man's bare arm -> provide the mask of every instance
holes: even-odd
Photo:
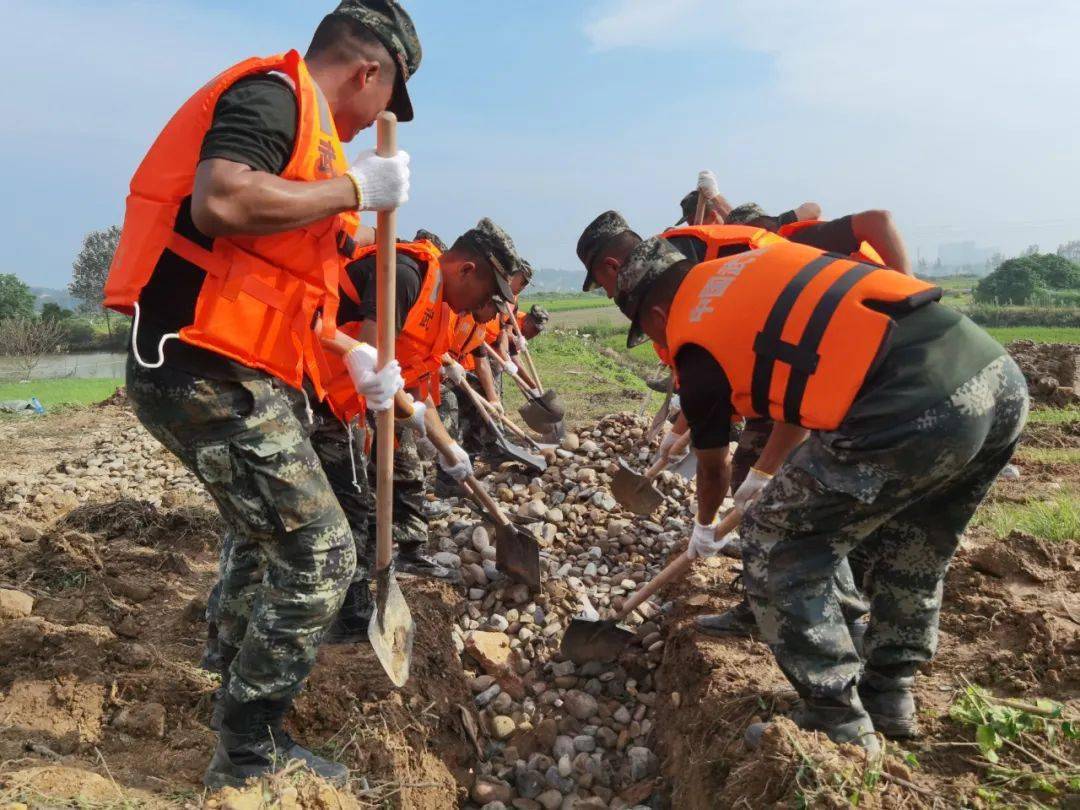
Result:
[[[356,188],[352,180],[345,176],[314,182],[290,181],[269,173],[255,170],[243,164],[216,158],[202,161],[197,168],[192,197],[192,219],[199,231],[213,238],[237,235],[257,236],[289,231],[346,211],[356,210],[358,205]]]
[[[754,468],[769,475],[774,475],[792,451],[804,441],[809,433],[806,429],[790,424],[779,422],[775,422],[766,444],[754,465]]]
[[[697,458],[697,521],[703,525],[710,525],[715,518],[727,494],[731,478],[730,448],[726,445],[717,449],[695,450]]]
[[[912,275],[912,269],[903,240],[890,212],[885,210],[870,210],[851,215],[852,229],[856,239],[867,242],[881,257],[885,265],[907,275]]]

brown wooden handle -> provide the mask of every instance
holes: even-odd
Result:
[[[526,344],[526,348],[522,351],[522,355],[529,370],[530,375],[536,384],[536,387],[543,393],[545,389],[542,384],[533,358],[529,349]],[[513,332],[517,337],[522,338],[522,333],[518,324],[517,320],[510,309],[509,303],[507,303],[507,316]]]
[[[624,604],[616,616],[617,620],[623,620],[634,610],[646,601],[668,583],[678,580],[687,574],[693,565],[694,559],[688,556],[688,552],[683,552],[670,563],[655,577],[635,592]],[[741,520],[742,514],[739,510],[733,508],[716,527],[716,533],[721,536],[729,533],[736,528]]]
[[[395,359],[396,303],[396,210],[378,212],[376,240],[377,306],[377,357],[379,369]],[[394,410],[392,408],[377,414],[376,421],[377,456],[376,485],[376,570],[382,570],[391,565],[393,517],[392,513],[394,437]],[[377,119],[377,154],[382,157],[392,157],[397,153],[396,118],[392,112],[382,112]]]
[[[495,522],[501,526],[507,526],[512,524],[509,518],[504,514],[498,504],[474,476],[468,476],[465,480],[473,495],[481,504]]]
[[[670,408],[670,404],[673,397],[675,382],[674,372],[672,370],[669,380],[668,387],[664,401],[661,407],[658,411],[645,437],[646,442],[651,441],[655,436],[666,419]]]

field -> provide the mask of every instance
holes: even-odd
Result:
[[[87,405],[108,399],[124,382],[119,378],[105,379],[61,378],[63,379],[35,380],[23,383],[0,383],[0,401],[13,400],[25,400],[35,396],[47,409],[65,405]]]

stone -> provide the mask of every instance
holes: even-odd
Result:
[[[515,786],[520,796],[529,799],[536,799],[543,793],[546,786],[546,781],[543,775],[536,770],[528,769],[519,769],[515,777]]]
[[[546,810],[557,810],[562,805],[563,797],[560,791],[556,789],[551,789],[539,794],[536,798],[537,802]]]
[[[21,542],[28,543],[36,542],[41,539],[43,534],[41,529],[31,524],[26,523],[24,524],[18,524],[15,528],[15,534]]]
[[[1019,468],[1013,464],[1008,464],[1000,472],[999,477],[1004,480],[1015,481],[1021,479],[1021,474]]]
[[[511,786],[505,781],[488,776],[479,776],[474,784],[471,793],[473,801],[482,806],[494,802],[501,802],[505,803],[510,801],[513,793]]]
[[[632,780],[636,782],[653,776],[657,773],[659,766],[659,761],[656,755],[649,749],[638,746],[627,749],[627,757]]]
[[[33,597],[20,591],[0,588],[0,620],[11,620],[29,617],[33,611],[34,601]]]
[[[516,724],[512,718],[504,715],[496,715],[492,721],[492,732],[496,739],[501,740],[505,740],[512,736],[516,729]]]
[[[112,725],[119,730],[137,737],[154,738],[160,739],[164,737],[165,729],[165,717],[166,711],[163,705],[155,703],[146,703],[122,708],[112,720]]]
[[[597,744],[595,738],[586,734],[573,737],[573,744],[576,752],[590,753],[596,750]]]
[[[579,720],[585,720],[597,714],[598,709],[598,702],[595,697],[585,692],[578,690],[569,690],[564,698],[564,704],[568,712]]]
[[[564,735],[560,735],[556,739],[552,749],[555,759],[559,760],[564,757],[572,757],[575,753],[574,741],[572,737]]]
[[[614,497],[607,492],[601,490],[594,493],[591,499],[592,504],[608,512],[614,511],[618,509],[618,503]]]

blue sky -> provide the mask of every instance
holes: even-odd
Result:
[[[732,202],[754,200],[777,211],[814,198],[830,217],[871,207],[892,208],[913,247],[932,260],[938,243],[970,239],[1015,253],[1034,242],[1046,249],[1080,235],[1080,149],[1075,148],[1080,90],[1080,4],[1065,0],[1020,5],[1006,0],[866,3],[862,0],[770,3],[712,0],[406,0],[424,43],[424,63],[411,85],[418,118],[399,132],[400,144],[413,154],[413,198],[399,217],[403,234],[423,225],[450,239],[485,215],[504,225],[535,265],[577,269],[574,246],[582,227],[602,209],[619,208],[641,232],[656,232],[677,219],[677,203],[703,167],[713,169]],[[318,20],[332,4],[310,0],[212,3],[201,0],[0,1],[10,65],[0,137],[8,158],[7,194],[0,198],[1,272],[13,272],[32,284],[63,286],[85,231],[120,222],[127,181],[147,147],[174,109],[212,74],[243,57],[306,45]],[[366,132],[349,149],[354,153],[372,143]]]

